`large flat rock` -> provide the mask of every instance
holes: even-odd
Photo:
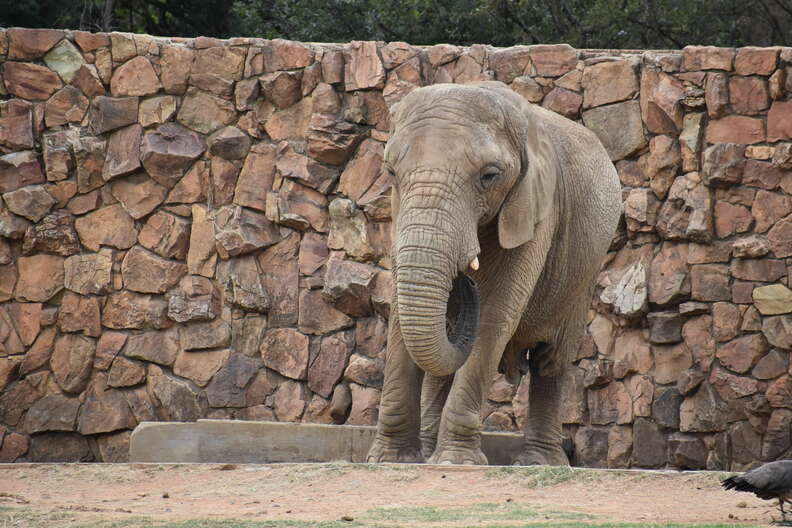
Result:
[[[364,462],[377,428],[370,426],[358,426],[239,421],[235,420],[199,420],[195,422],[144,422],[138,425],[131,435],[130,444],[130,462],[181,463],[268,463],[291,462],[328,462],[337,461]],[[490,433],[482,433],[482,448],[492,465],[508,465],[522,447],[522,435],[510,433]]]

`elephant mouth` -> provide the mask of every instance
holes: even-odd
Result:
[[[464,274],[459,274],[455,279],[449,297],[447,309],[447,333],[449,342],[455,347],[465,352],[466,357],[469,354],[478,331],[480,319],[480,301],[479,290],[475,280]]]

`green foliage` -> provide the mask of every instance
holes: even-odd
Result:
[[[123,25],[126,18],[130,28],[137,27],[136,31],[140,31],[154,35],[171,36],[214,36],[229,37],[231,2],[226,0],[120,0],[117,10],[119,23]]]
[[[355,40],[407,41],[413,44],[431,44],[443,42],[458,44],[486,43],[498,46],[566,42],[578,48],[680,48],[688,44],[702,44],[726,46],[788,44],[792,41],[792,32],[786,31],[792,21],[792,0],[714,0],[707,2],[691,2],[684,0],[555,0],[551,2],[523,0],[306,0],[298,2],[287,0],[235,0],[232,12],[236,33],[272,38],[277,36],[294,40],[336,42]]]
[[[352,40],[404,41],[418,45],[447,43],[467,45],[481,43],[498,46],[566,42],[578,48],[651,49],[680,48],[689,44],[729,46],[792,45],[792,0],[712,0],[705,2],[692,2],[688,0],[556,0],[545,2],[530,0],[0,0],[0,26],[51,27],[108,31],[113,30],[140,32],[165,36],[249,36],[290,39],[311,42],[346,42]]]
[[[166,36],[209,36],[228,37],[231,20],[230,13],[232,4],[229,0],[0,0],[0,26],[11,27],[62,28],[96,31],[124,31]]]
[[[82,2],[65,2],[61,0],[0,0],[0,26],[11,27],[60,28],[78,28]]]
[[[297,2],[286,0],[237,0],[234,4],[234,13],[237,17],[241,33],[272,38],[276,36],[303,41],[342,42],[352,40],[406,41],[417,45],[444,42],[462,43],[487,42],[493,37],[487,33],[492,26],[491,14],[484,2],[477,0],[311,0]]]

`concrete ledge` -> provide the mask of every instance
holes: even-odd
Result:
[[[144,422],[138,425],[131,435],[130,444],[130,462],[181,463],[268,463],[291,462],[328,462],[335,461],[364,462],[370,445],[375,436],[376,428],[371,426],[304,424],[280,422],[257,422],[230,420],[200,420],[196,422]],[[492,465],[508,465],[522,447],[522,435],[511,433],[482,433],[482,448]]]

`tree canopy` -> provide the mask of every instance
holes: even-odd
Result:
[[[579,48],[650,49],[675,49],[690,44],[730,46],[792,45],[792,0],[711,0],[704,2],[683,0],[276,0],[0,0],[0,26],[54,27],[100,31],[130,31],[166,36],[247,36],[319,42],[344,42],[352,40],[405,41],[414,44],[446,43],[467,45],[478,43],[506,46],[525,44],[565,42]]]

